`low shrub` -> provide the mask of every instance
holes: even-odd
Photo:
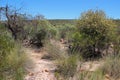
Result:
[[[8,79],[15,80],[23,80],[24,78],[25,71],[25,67],[26,59],[27,59],[25,54],[18,46],[16,49],[15,47],[12,51],[8,52],[8,53],[5,57],[4,55],[4,59],[2,59],[2,62],[0,64],[0,79],[5,80],[10,80]]]
[[[10,34],[7,32],[3,30],[4,31],[0,31],[0,80],[23,80],[25,71],[24,68],[25,63],[27,58],[26,57],[20,46],[21,45],[16,45],[19,44],[15,42],[11,35],[12,34]]]
[[[73,77],[76,72],[77,66],[77,56],[73,55],[71,56],[70,56],[58,61],[57,66],[58,66],[56,71],[57,77],[58,75],[58,74],[62,77],[66,79],[70,77]]]
[[[74,80],[104,80],[105,77],[104,76],[102,73],[102,71],[88,72],[90,71],[83,71],[85,72],[80,72],[76,74],[74,78],[76,79]]]
[[[120,63],[119,65],[120,61],[120,56],[118,55],[116,56],[109,56],[105,58],[105,62],[103,66],[102,65],[101,69],[104,74],[107,74],[116,80],[120,79]]]
[[[31,44],[36,47],[43,47],[44,45],[44,40],[46,39],[55,38],[57,33],[57,32],[56,28],[51,25],[47,20],[38,20],[38,25],[36,26],[29,26],[31,27],[26,26],[25,28],[28,35],[29,41],[30,39],[30,44]]]
[[[56,44],[56,42],[52,43],[52,42],[47,40],[46,42],[45,40],[45,48],[48,54],[44,56],[45,57],[43,58],[48,57],[49,59],[56,60],[62,59],[67,55],[64,50],[61,50],[59,45]]]

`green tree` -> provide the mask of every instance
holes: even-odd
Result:
[[[116,26],[111,19],[107,18],[106,14],[101,10],[89,10],[89,11],[82,13],[80,18],[77,23],[77,26],[78,30],[77,34],[75,34],[73,38],[74,38],[74,44],[73,44],[76,49],[76,46],[81,48],[82,56],[86,58],[92,58],[96,57],[101,56],[102,51],[106,49],[112,42],[115,38],[116,30]]]

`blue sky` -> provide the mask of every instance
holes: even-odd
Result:
[[[45,16],[45,18],[50,19],[75,19],[79,18],[81,12],[88,11],[86,10],[93,9],[101,9],[105,11],[107,15],[108,16],[112,18],[118,18],[116,19],[120,18],[120,9],[119,11],[120,5],[120,0],[0,0],[0,7],[1,5],[4,6],[6,4],[8,4],[14,7],[18,8],[22,7],[22,10],[20,10],[24,13],[30,14],[32,15],[41,14]]]

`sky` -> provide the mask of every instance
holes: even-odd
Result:
[[[90,9],[97,10],[95,9],[99,9],[105,11],[105,13],[106,13],[108,17],[116,19],[120,19],[120,9],[119,11],[120,5],[120,0],[0,0],[0,6],[5,6],[7,4],[15,8],[21,8],[21,12],[24,13],[30,14],[34,16],[34,15],[41,14],[45,16],[45,18],[50,19],[75,19],[79,18],[81,13],[86,11]]]

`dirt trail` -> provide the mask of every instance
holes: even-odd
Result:
[[[31,67],[30,65],[28,69],[27,67],[28,74],[25,76],[25,80],[57,80],[54,75],[54,70],[55,72],[56,67],[54,63],[55,62],[48,59],[42,59],[42,57],[46,54],[48,53],[44,50],[42,51],[41,51],[38,49],[29,48],[25,48],[25,52],[27,53],[29,58],[32,60],[33,64]],[[78,63],[82,65],[79,66],[77,71],[88,71],[93,72],[98,69],[102,64],[103,66],[103,61],[92,61],[94,62],[89,61],[87,62],[82,63]],[[66,49],[65,44],[60,43],[62,42],[57,42],[53,40],[52,39],[51,43],[56,45],[59,46],[62,51],[65,51],[67,48]],[[31,68],[32,67],[34,68]]]
[[[26,75],[25,80],[56,80],[55,76],[54,75],[54,71],[56,67],[53,61],[48,60],[46,59],[42,59],[42,56],[47,53],[44,51],[35,50],[35,49],[26,48],[25,51],[29,56],[33,62],[33,65],[31,67],[33,66],[33,68],[29,69],[30,68],[27,69],[29,73]]]

